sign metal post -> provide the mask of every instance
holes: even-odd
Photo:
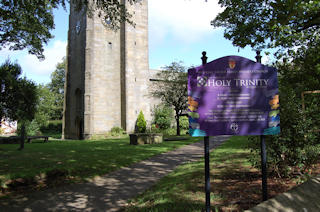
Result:
[[[267,182],[267,158],[266,149],[265,136],[263,135],[262,134],[260,138],[261,150],[261,159],[262,177],[262,193],[263,201],[267,200],[268,199]]]
[[[266,148],[265,137],[266,136],[262,135],[260,137],[260,141],[261,153],[260,151],[261,157],[261,162],[262,180],[262,197],[263,201],[266,201],[268,198],[267,181],[267,157]],[[257,51],[256,54],[257,54],[255,58],[256,58],[256,62],[261,63],[261,60],[262,56],[260,55],[260,51]]]
[[[210,158],[209,151],[209,136],[204,136],[204,147],[205,165],[205,185],[206,203],[206,212],[210,212],[211,205],[210,202],[210,169],[209,162]],[[207,62],[206,52],[204,50],[202,53],[203,56],[201,57],[202,61],[202,65],[205,65]]]
[[[206,202],[206,212],[210,212],[210,206],[211,208],[210,201],[210,174],[209,157],[209,136],[205,136],[204,138],[204,142],[205,158],[205,184]]]

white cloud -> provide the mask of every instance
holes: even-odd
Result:
[[[2,60],[5,58],[6,58],[10,55],[11,51],[9,50],[7,49],[9,48],[2,48],[0,52],[0,56]]]
[[[52,40],[49,45],[44,47],[45,60],[41,61],[34,55],[29,54],[27,50],[15,51],[8,50],[8,48],[1,49],[0,54],[0,65],[8,58],[12,61],[17,61],[21,67],[23,71],[23,76],[26,76],[27,78],[37,82],[38,83],[48,83],[50,80],[50,74],[55,70],[57,63],[61,62],[63,57],[66,55],[66,50],[67,42],[59,40]]]
[[[176,40],[186,42],[186,43],[195,42],[202,39],[205,36],[214,31],[213,27],[210,25],[210,21],[214,19],[218,13],[222,11],[221,7],[218,5],[217,0],[210,0],[206,2],[205,0],[160,0],[149,0],[149,23],[150,36],[151,42],[160,43],[164,40],[167,35],[171,36]]]
[[[8,49],[10,48],[6,47],[0,50],[0,62],[1,64],[6,60],[9,58],[12,61],[14,61],[22,55],[27,53],[28,52],[24,50],[22,51],[13,51]]]
[[[56,64],[62,61],[62,59],[66,54],[66,48],[67,42],[65,41],[55,40],[52,46],[48,47],[45,48],[44,52],[45,60],[41,61],[34,55],[27,54],[20,58],[19,62],[23,68],[24,71],[29,73],[30,74],[44,75],[48,75],[55,70]]]

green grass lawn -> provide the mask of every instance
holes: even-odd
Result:
[[[125,208],[125,211],[151,211],[155,212],[160,211],[168,211],[172,212],[177,211],[193,211],[203,211],[205,203],[204,184],[204,160],[201,161],[187,164],[179,167],[174,172],[163,178],[152,188],[129,202],[129,206]],[[211,195],[212,209],[220,211],[222,207],[217,204],[221,204],[225,198],[223,191],[229,192],[224,185],[218,185],[222,180],[229,175],[236,172],[241,168],[243,170],[249,169],[249,164],[247,158],[250,151],[246,149],[247,139],[246,137],[233,137],[210,154],[211,180]]]
[[[74,178],[74,180],[81,180],[98,175],[102,175],[117,169],[151,157],[151,156],[165,152],[184,145],[192,143],[200,139],[191,137],[188,140],[164,142],[160,144],[146,145],[129,145],[129,138],[119,139],[92,140],[72,141],[53,141],[46,143],[39,143],[35,142],[30,144],[26,143],[24,151],[17,151],[19,145],[11,144],[0,144],[0,180],[2,188],[6,187],[6,183],[10,180],[21,178],[25,180],[33,181],[36,179],[44,179],[64,176]]]

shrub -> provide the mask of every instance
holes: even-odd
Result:
[[[146,131],[146,125],[147,125],[145,120],[144,115],[142,111],[140,111],[140,112],[137,119],[136,126],[136,132],[141,133],[145,133]]]
[[[155,129],[160,130],[158,131],[169,129],[173,120],[173,111],[170,107],[164,106],[162,106],[158,105],[160,106],[155,107],[153,111],[153,124],[155,125]]]
[[[110,131],[110,134],[108,135],[115,136],[120,136],[126,134],[126,132],[120,127],[112,127]]]
[[[189,121],[188,117],[184,116],[180,116],[179,119],[180,119],[179,121],[180,129],[183,130],[189,130]]]
[[[283,83],[280,87],[280,120],[281,134],[277,136],[267,136],[266,140],[268,159],[268,165],[270,170],[271,170],[280,176],[288,176],[296,172],[302,173],[312,165],[315,161],[319,159],[320,153],[319,148],[312,147],[319,144],[319,135],[313,130],[318,127],[314,123],[313,117],[307,116],[310,112],[308,108],[304,113],[301,107],[301,101],[294,88]],[[249,144],[252,153],[250,159],[251,162],[255,167],[260,168],[260,141],[258,136],[248,138],[252,141]]]
[[[38,123],[34,120],[33,119],[30,123],[30,121],[26,121],[25,124],[25,130],[26,136],[32,136],[41,135],[40,127],[39,127]],[[21,134],[21,129],[22,125],[21,122],[18,122],[17,134],[20,136]]]
[[[161,131],[157,125],[156,124],[152,124],[151,127],[150,131],[153,133],[159,133]]]
[[[62,132],[62,120],[51,120],[47,126],[44,125],[40,127],[40,131],[44,134],[58,134]]]
[[[170,129],[163,130],[162,133],[165,135],[176,135],[176,129],[172,128],[168,128]]]
[[[312,165],[319,161],[320,153],[320,145],[314,146],[315,145],[310,145],[305,148],[305,155],[304,166],[305,164],[304,170],[306,170],[312,167]]]

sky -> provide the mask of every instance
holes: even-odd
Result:
[[[236,55],[246,57],[254,61],[256,53],[249,48],[239,49],[233,46],[231,42],[223,37],[223,28],[213,28],[210,23],[222,9],[218,4],[218,0],[184,0],[149,0],[149,21],[149,65],[150,69],[158,69],[175,61],[182,61],[186,67],[201,65],[202,50],[207,52],[208,62],[221,57],[231,55]],[[57,63],[61,62],[66,53],[68,25],[69,8],[66,12],[63,8],[54,10],[55,24],[55,28],[52,32],[54,37],[45,47],[44,55],[46,59],[43,61],[39,61],[36,56],[28,54],[27,50],[19,51],[11,51],[7,49],[0,50],[0,65],[9,57],[12,61],[17,61],[21,66],[23,71],[23,75],[32,80],[38,84],[50,83],[50,75],[55,69]],[[268,58],[263,54],[262,63],[267,62]]]

